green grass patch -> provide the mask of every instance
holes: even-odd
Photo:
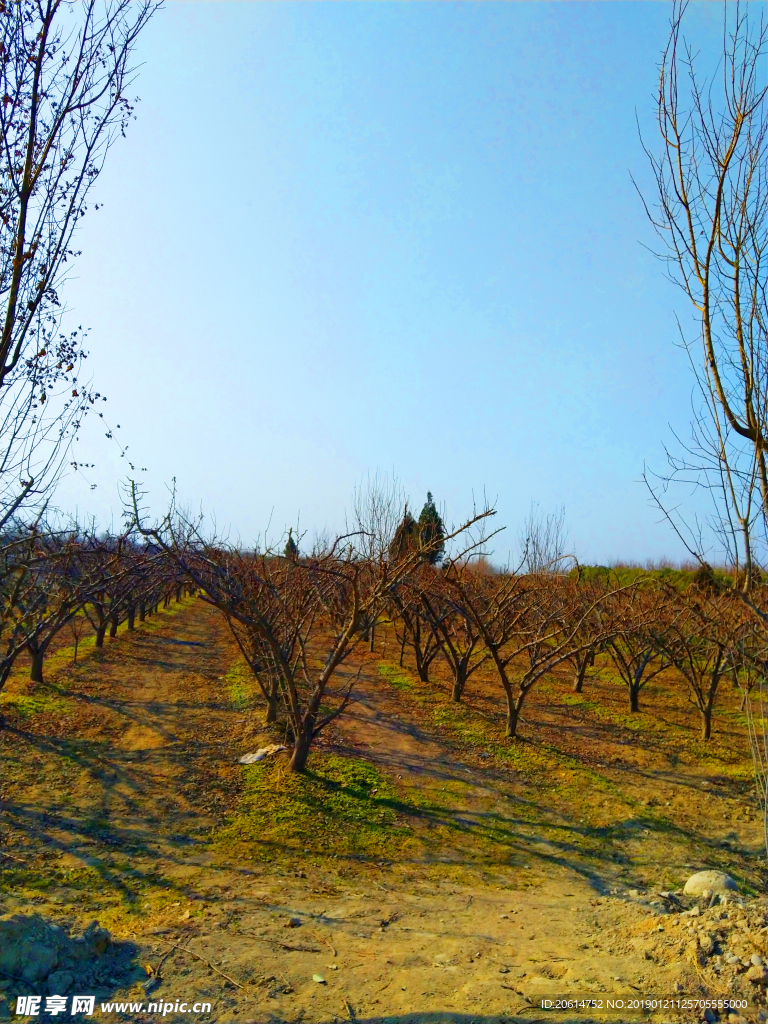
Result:
[[[254,705],[254,698],[261,696],[261,692],[245,659],[241,657],[233,665],[224,677],[224,681],[228,688],[230,699],[235,707],[240,711],[252,709]]]
[[[23,718],[29,718],[35,715],[48,714],[61,714],[69,709],[69,703],[61,698],[45,694],[30,694],[0,693],[0,705],[14,711]]]
[[[614,794],[618,792],[612,783],[574,758],[548,745],[534,745],[521,740],[513,741],[501,739],[499,723],[461,703],[452,702],[442,693],[431,688],[430,684],[422,682],[403,670],[381,661],[378,666],[379,673],[402,692],[413,695],[417,700],[430,706],[431,721],[461,744],[490,754],[507,766],[542,785],[556,785],[558,789],[563,790],[563,777],[573,777],[574,788],[577,784],[576,775],[581,782],[585,780],[605,792]],[[558,772],[557,781],[553,781],[553,772]]]
[[[649,582],[660,581],[674,587],[681,592],[685,590],[696,580],[697,570],[676,569],[671,567],[649,569],[635,566],[621,566],[609,567],[598,565],[594,566],[581,566],[570,571],[571,578],[580,578],[584,583],[601,582],[607,585],[622,587],[631,585],[639,580]],[[724,587],[732,585],[734,579],[720,569],[714,569],[714,577],[718,584]]]
[[[363,859],[382,859],[403,854],[413,843],[412,829],[398,821],[399,796],[393,785],[366,761],[316,753],[311,760],[312,769],[302,774],[285,771],[284,762],[263,762],[243,767],[244,792],[240,807],[230,823],[214,836],[214,845],[221,849],[239,848],[257,860],[272,860],[283,855],[307,852],[316,856],[353,856]]]
[[[380,675],[384,677],[390,685],[402,692],[409,693],[414,693],[418,685],[411,674],[406,670],[387,662],[382,662],[377,665],[377,669]]]
[[[569,706],[578,708],[605,722],[634,731],[658,731],[667,728],[653,717],[652,711],[644,712],[619,711],[607,705],[597,702],[582,694],[567,693],[557,695],[559,703]]]

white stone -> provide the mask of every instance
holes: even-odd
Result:
[[[705,895],[708,890],[718,894],[729,891],[737,891],[737,886],[734,880],[725,873],[713,870],[705,870],[692,875],[685,884],[684,893],[688,895]]]

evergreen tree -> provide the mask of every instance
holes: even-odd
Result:
[[[284,553],[285,557],[294,562],[298,558],[299,552],[298,547],[292,536],[292,528],[289,528],[288,538],[285,546]]]
[[[437,565],[442,560],[445,549],[444,541],[445,533],[444,523],[436,508],[431,492],[428,492],[426,502],[420,514],[417,526],[419,546],[428,549],[424,554],[425,560],[431,565]]]
[[[418,546],[418,527],[406,504],[403,518],[396,530],[388,551],[390,560],[394,560],[407,554]]]

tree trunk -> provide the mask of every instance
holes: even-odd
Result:
[[[135,617],[136,611],[135,606],[132,605],[127,608],[127,627],[128,631],[134,631],[135,627]]]
[[[454,671],[454,677],[451,695],[452,702],[457,703],[461,702],[463,691],[466,685],[467,677],[465,668],[462,666]]]
[[[519,720],[520,709],[512,699],[508,695],[506,734],[507,737],[513,739],[517,738],[517,731]]]
[[[278,680],[273,678],[270,688],[267,700],[267,710],[265,724],[271,724],[277,721],[279,701],[279,693]]]
[[[103,648],[104,639],[108,623],[106,621],[98,626],[96,631],[95,648]]]
[[[416,662],[417,673],[420,680],[424,682],[429,682],[429,666],[424,657],[421,647],[419,637],[414,636],[414,650]]]
[[[710,705],[706,709],[701,712],[701,739],[707,741],[711,739],[711,729],[712,709]]]
[[[0,691],[2,690],[9,677],[15,658],[13,657],[0,659]]]
[[[374,653],[375,633],[375,623],[371,626],[370,637],[370,644],[369,649],[370,653]]]
[[[406,644],[405,635],[405,630],[400,645],[399,667],[403,668],[404,656],[404,652]]]
[[[139,621],[144,622],[146,618],[146,610],[145,603],[142,601],[139,606]]]
[[[32,658],[30,674],[30,680],[37,683],[43,683],[44,681],[43,674],[44,650],[39,649],[32,654]]]
[[[639,699],[640,687],[634,684],[629,687],[630,703],[630,712],[639,712]]]
[[[267,710],[265,720],[265,724],[271,724],[277,722],[278,708],[278,703],[277,699],[270,696],[267,702]]]
[[[110,623],[109,634],[110,638],[115,638],[117,635],[119,620],[119,614],[115,613],[110,618]]]
[[[293,751],[289,765],[289,770],[299,772],[305,771],[307,761],[311,746],[312,732],[312,727],[305,727],[295,735]]]
[[[178,604],[181,600],[182,596],[182,585],[179,585],[176,590],[176,601]]]
[[[574,681],[573,692],[580,693],[582,692],[583,685],[587,668],[589,664],[589,658],[585,657],[582,662],[577,662],[577,670]]]

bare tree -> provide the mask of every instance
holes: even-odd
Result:
[[[18,525],[12,530],[6,530],[0,544],[0,691],[4,687],[16,660],[26,646],[28,617],[21,609],[29,608],[40,595],[36,585],[35,569],[38,562],[38,533],[40,519],[36,523]]]
[[[347,533],[356,533],[357,545],[365,558],[375,562],[387,558],[396,531],[402,517],[402,511],[406,503],[405,492],[400,482],[394,474],[379,473],[378,469],[372,478],[369,474],[363,483],[355,487],[352,502],[352,521],[347,526]]]
[[[373,476],[367,475],[365,482],[355,487],[352,502],[352,521],[345,532],[356,535],[356,544],[363,557],[373,562],[379,562],[389,557],[391,547],[401,519],[403,506],[407,507],[404,490],[396,476],[377,471]],[[363,612],[363,637],[369,644],[369,650],[373,652],[375,644],[376,622],[369,612]]]
[[[664,245],[659,255],[669,266],[671,280],[681,288],[692,305],[697,337],[689,338],[681,327],[681,336],[692,367],[697,391],[690,441],[682,442],[682,454],[668,454],[670,469],[660,482],[688,481],[708,488],[716,505],[711,525],[742,574],[741,587],[749,592],[757,563],[765,567],[768,512],[768,357],[766,307],[768,220],[768,135],[765,80],[766,30],[764,15],[757,26],[750,18],[748,4],[725,5],[723,53],[720,75],[705,79],[697,67],[696,56],[681,34],[687,3],[675,1],[669,39],[661,65],[658,96],[658,120],[663,145],[659,156],[646,149],[657,185],[657,201],[646,210]],[[702,529],[666,507],[662,495],[646,473],[652,492],[692,554],[704,561]]]
[[[432,587],[422,591],[420,596],[425,618],[429,625],[452,674],[451,700],[456,703],[461,702],[467,682],[489,657],[482,644],[482,633],[468,606],[461,584],[471,572],[471,568],[450,563],[442,577],[435,577]],[[456,580],[453,585],[448,584],[446,578],[448,573],[455,574]],[[474,578],[467,583],[467,590],[478,580],[478,574],[473,574]]]
[[[26,647],[31,659],[30,678],[33,682],[43,683],[43,665],[50,644],[58,634],[77,614],[86,595],[80,570],[77,531],[73,530],[68,536],[48,532],[40,538],[36,562],[31,568],[33,583],[27,594],[27,600],[19,603],[17,610],[20,618],[25,623]]]
[[[628,693],[631,712],[635,713],[640,711],[640,693],[649,682],[668,669],[672,663],[665,653],[663,644],[664,632],[669,620],[674,614],[668,603],[663,601],[663,593],[658,589],[641,583],[616,595],[610,604],[611,635],[604,645]]]
[[[439,583],[436,571],[428,563],[417,567],[402,584],[392,589],[390,607],[393,628],[400,647],[400,666],[403,666],[405,648],[410,647],[413,652],[417,674],[422,681],[429,682],[429,671],[432,663],[441,651],[441,644],[435,631],[431,628],[424,601],[427,595],[434,592]]]
[[[659,649],[684,678],[688,686],[689,697],[698,709],[701,719],[701,739],[710,740],[712,731],[712,717],[719,686],[728,673],[734,640],[744,607],[724,593],[706,592],[692,586],[682,595],[672,588],[665,586],[669,608],[668,620],[659,627],[656,642]]]
[[[134,109],[126,94],[135,73],[129,61],[138,36],[157,6],[151,2],[87,2],[77,5],[66,0],[6,0],[0,15],[0,310],[0,530],[25,508],[40,505],[62,471],[70,441],[87,409],[99,398],[82,379],[83,333],[79,328],[67,335],[61,334],[61,290],[74,257],[73,234],[87,208],[86,199],[103,166],[106,154],[117,135],[123,134]]]
[[[565,510],[564,505],[552,514],[544,515],[536,504],[532,503],[529,513],[519,533],[519,542],[522,555],[520,569],[529,574],[559,572],[563,570],[567,552],[568,531],[565,526]]]
[[[528,695],[538,681],[576,653],[603,644],[612,633],[602,607],[613,596],[582,589],[577,581],[561,575],[543,573],[524,576],[512,574],[497,580],[494,588],[471,596],[465,593],[463,599],[479,631],[505,693],[507,708],[506,736],[516,739],[522,709]]]

